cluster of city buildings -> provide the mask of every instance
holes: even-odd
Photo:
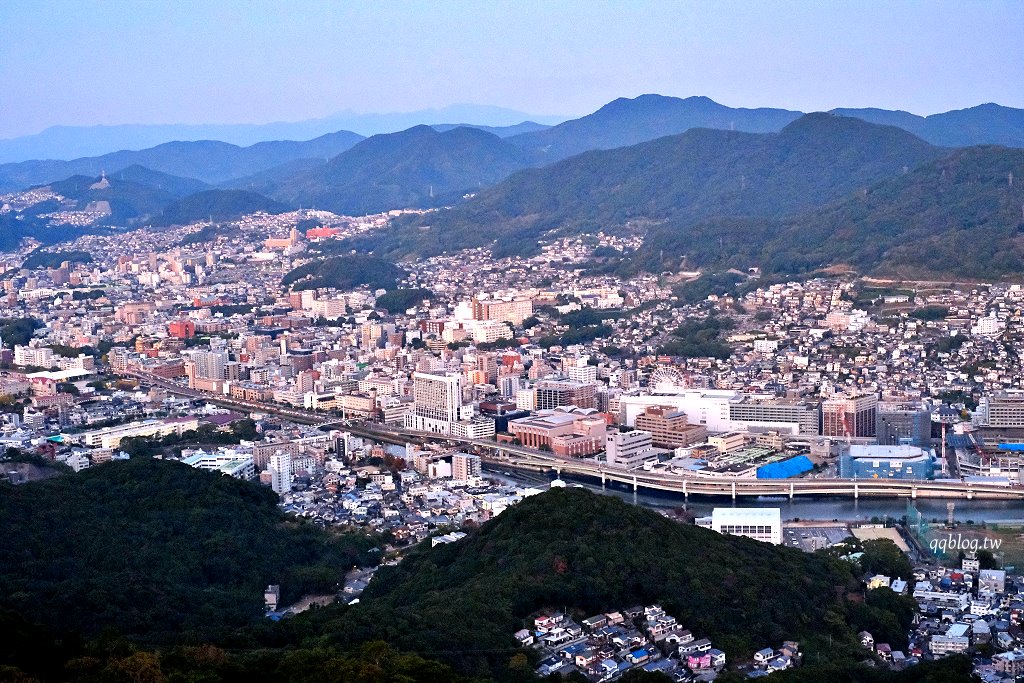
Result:
[[[896,649],[891,644],[877,641],[870,632],[859,633],[862,645],[893,667],[900,668],[924,660],[935,659],[954,654],[973,655],[975,676],[987,683],[1011,683],[1024,671],[1024,654],[1020,649],[1024,641],[1021,619],[1024,612],[1024,577],[1003,569],[981,569],[978,555],[968,552],[959,565],[952,567],[921,566],[915,569],[914,576],[906,579],[884,576],[870,577],[867,582],[868,590],[887,589],[913,598],[918,606],[906,650]]]
[[[35,320],[32,338],[8,345],[0,358],[11,364],[3,382],[10,396],[33,402],[29,425],[37,442],[66,424],[69,410],[107,395],[89,384],[113,377],[153,384],[166,390],[233,401],[241,408],[274,405],[468,440],[498,440],[571,458],[595,458],[617,469],[661,468],[696,475],[775,478],[824,472],[835,477],[916,479],[982,477],[1019,485],[1021,452],[1004,446],[1024,440],[1024,369],[1007,341],[1022,330],[1019,311],[1024,292],[1016,284],[889,291],[845,280],[821,279],[758,286],[755,273],[745,294],[725,293],[688,304],[658,275],[625,278],[588,271],[598,253],[620,253],[635,247],[636,235],[549,238],[538,256],[495,258],[485,249],[466,250],[403,264],[408,274],[397,286],[428,291],[396,311],[376,305],[388,291],[368,288],[289,291],[280,284],[286,272],[316,256],[318,245],[383,227],[390,216],[346,217],[306,210],[278,215],[254,214],[226,225],[198,224],[165,230],[86,236],[59,248],[89,253],[89,262],[65,261],[58,267],[21,270],[16,253],[3,258],[1,316]],[[666,357],[660,349],[681,323],[729,316],[736,324],[721,335],[733,354],[727,359]],[[585,312],[601,336],[577,342],[562,316]],[[914,317],[923,308],[943,315]]]

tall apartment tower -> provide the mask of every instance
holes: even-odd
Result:
[[[413,373],[413,387],[414,409],[415,414],[427,418],[451,422],[459,420],[461,404],[462,392],[460,375],[437,375],[426,373]]]
[[[459,453],[452,456],[452,478],[456,481],[467,481],[475,477],[480,477],[482,473],[481,457],[463,453]]]
[[[462,376],[457,374],[436,375],[428,373],[416,372],[413,376],[413,410],[404,417],[407,428],[423,431],[450,433],[451,424],[472,417],[472,406],[462,406]]]
[[[842,395],[828,399],[822,403],[822,436],[837,438],[872,438],[876,436],[876,422],[878,398],[876,394],[859,394],[850,396]]]
[[[292,459],[290,453],[277,453],[270,456],[269,463],[269,469],[272,475],[271,486],[275,493],[280,495],[291,491]]]

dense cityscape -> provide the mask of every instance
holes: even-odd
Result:
[[[0,683],[736,683],[764,678],[781,683],[1019,683],[1024,680],[1024,115],[1019,6],[1012,2],[782,5],[728,2],[554,3],[191,3],[43,1],[0,6],[0,294]]]
[[[282,279],[346,237],[385,228],[388,216],[350,217],[309,210],[275,215],[251,214],[224,225],[207,223],[82,238],[50,248],[29,244],[6,258],[4,318],[15,341],[3,349],[4,445],[60,462],[76,472],[114,460],[155,455],[270,486],[286,511],[325,525],[387,534],[390,554],[430,537],[433,545],[459,540],[466,525],[479,525],[549,486],[544,479],[502,477],[517,464],[542,472],[571,472],[574,463],[594,463],[603,473],[669,480],[783,483],[845,479],[857,482],[903,481],[947,483],[946,498],[1020,497],[1024,403],[1017,346],[1022,330],[1020,285],[879,282],[850,276],[766,283],[755,270],[737,274],[740,287],[692,295],[701,275],[621,277],[587,274],[606,251],[629,249],[632,238],[611,235],[551,240],[537,257],[495,259],[482,248],[400,264],[405,274],[390,287],[282,287]],[[869,585],[894,585],[919,601],[920,619],[905,646],[865,639],[866,647],[897,670],[925,659],[997,644],[999,653],[975,669],[994,681],[1024,665],[1012,652],[1021,633],[1013,597],[1024,583],[1002,570],[996,588],[974,591],[970,582],[995,576],[948,553],[937,570],[925,536],[875,523],[783,521],[776,508],[722,508],[699,524],[777,544],[785,542],[809,552],[843,547],[848,538],[890,538],[921,564],[910,575],[872,577]],[[650,646],[627,630],[529,629],[516,637],[551,653],[536,669],[543,676],[569,667],[596,681],[617,677],[632,666],[669,673],[681,680],[723,670],[726,657],[679,627],[654,632],[646,615]],[[796,645],[750,654],[751,675],[790,667],[800,659]],[[357,571],[344,586],[343,599],[356,600],[370,576]],[[13,483],[32,478],[41,470],[27,462],[7,469]],[[5,196],[6,206],[26,206],[42,197],[30,191]],[[28,256],[47,265],[20,268]],[[731,521],[714,520],[732,510],[741,514]]]

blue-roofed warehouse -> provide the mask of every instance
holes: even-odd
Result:
[[[781,479],[793,477],[813,469],[813,464],[805,455],[800,455],[788,459],[767,464],[758,468],[756,475],[758,479]]]

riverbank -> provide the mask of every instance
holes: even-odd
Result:
[[[571,485],[577,484],[595,492],[616,496],[633,503],[657,509],[681,508],[698,516],[709,515],[714,507],[779,507],[785,521],[802,520],[859,522],[900,518],[907,514],[908,498],[865,498],[857,499],[833,496],[799,497],[792,499],[782,496],[741,497],[734,501],[720,498],[704,498],[692,494],[688,499],[679,494],[655,492],[634,493],[631,487],[612,485],[601,486],[599,482],[588,478],[563,475],[563,479]],[[991,524],[1024,525],[1024,507],[1018,501],[984,500],[955,500],[953,513],[955,521]],[[488,476],[500,478],[519,485],[547,488],[554,476],[516,469],[506,466],[485,465]],[[947,501],[939,499],[918,499],[912,503],[927,521],[938,524],[946,521],[948,516]]]

